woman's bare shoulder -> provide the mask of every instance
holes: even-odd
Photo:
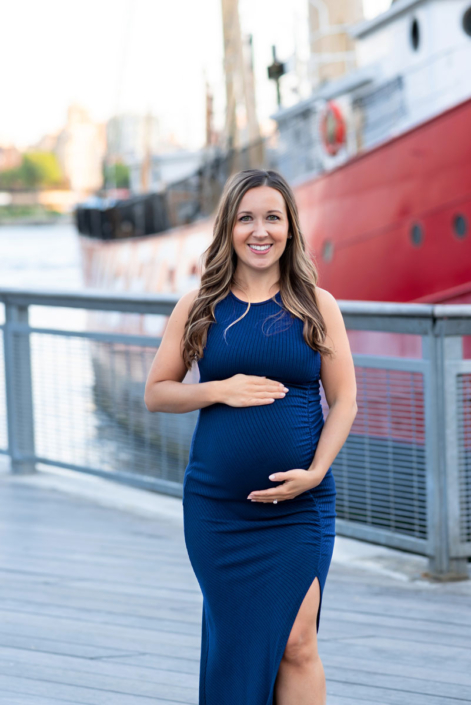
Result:
[[[175,306],[177,308],[181,311],[189,311],[189,310],[197,297],[199,292],[199,288],[197,288],[189,291],[182,295]]]
[[[338,302],[332,294],[326,290],[316,286],[316,299],[318,308],[327,328],[329,335],[334,334],[338,331],[345,331],[345,323]]]
[[[329,315],[329,313],[340,311],[339,306],[334,296],[328,291],[317,286],[316,285],[315,290],[317,304],[322,315]]]
[[[175,329],[179,335],[180,333],[180,328],[182,331],[188,318],[191,307],[197,296],[200,289],[195,289],[187,292],[181,296],[174,306],[167,322],[166,329],[171,331]]]
[[[186,304],[192,304],[194,300],[195,300],[199,293],[199,289],[190,289],[192,290],[186,292],[180,299],[180,301],[182,301]]]

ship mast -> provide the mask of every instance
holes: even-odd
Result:
[[[243,43],[241,35],[238,6],[238,0],[221,0],[223,27],[224,51],[224,65],[226,88],[226,108],[225,137],[226,147],[238,149],[250,145],[254,146],[249,155],[252,166],[260,160],[260,130],[256,114],[255,88],[253,72],[252,47],[252,41],[250,36]]]
[[[152,144],[152,113],[149,109],[144,119],[143,130],[143,160],[141,166],[141,193],[148,193],[150,189],[151,179]]]

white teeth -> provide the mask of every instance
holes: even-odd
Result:
[[[250,244],[249,246],[254,249],[259,250],[265,250],[269,249],[270,246],[271,248],[271,245],[256,245]]]

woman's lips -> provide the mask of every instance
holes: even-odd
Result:
[[[263,247],[265,248],[261,250],[257,249],[255,249],[250,245],[252,244],[248,244],[248,246],[251,251],[252,252],[258,255],[262,255],[265,254],[270,251],[272,244],[268,244],[268,247]]]

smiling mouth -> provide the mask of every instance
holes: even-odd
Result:
[[[251,251],[257,254],[263,254],[269,251],[273,244],[257,245],[249,242],[248,246]]]

